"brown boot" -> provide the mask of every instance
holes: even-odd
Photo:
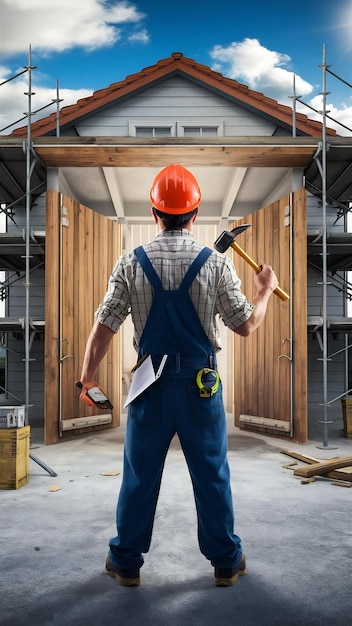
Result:
[[[240,576],[246,574],[246,563],[244,555],[243,555],[240,562],[235,568],[229,569],[223,568],[219,568],[215,567],[214,576],[215,574],[215,585],[224,587],[227,586],[231,586],[235,584]]]
[[[134,569],[122,569],[116,568],[107,556],[105,566],[105,573],[110,576],[116,579],[119,584],[123,586],[140,586],[140,573],[138,568]]]

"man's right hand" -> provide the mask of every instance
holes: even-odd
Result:
[[[77,380],[76,385],[81,391],[80,395],[80,399],[84,402],[89,406],[104,410],[112,410],[113,406],[98,384],[98,383],[94,381],[90,382],[83,383]]]

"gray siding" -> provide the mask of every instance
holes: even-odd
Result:
[[[25,346],[24,333],[20,332],[7,333],[7,389],[10,394],[8,398],[8,404],[25,404]],[[32,426],[40,426],[43,422],[44,400],[44,333],[35,333],[30,354],[30,374],[29,397],[30,406],[29,413],[29,421]],[[34,320],[44,320],[45,302],[45,273],[44,266],[30,272],[29,304],[30,312],[30,318]],[[9,291],[9,295],[6,307],[8,317],[24,318],[26,311],[25,304],[26,292],[24,284],[25,276],[24,272],[13,282]],[[41,196],[31,210],[30,221],[31,230],[45,231],[45,196]],[[24,232],[26,221],[25,208],[16,208],[14,218],[16,223],[9,221],[7,231],[16,234]]]
[[[80,136],[130,136],[129,123],[134,122],[140,123],[147,122],[151,125],[155,122],[168,124],[173,123],[190,126],[204,124],[215,125],[222,122],[224,130],[224,136],[271,136],[276,131],[276,125],[251,113],[244,108],[190,81],[178,76],[169,79],[157,85],[150,87],[120,104],[115,105],[75,125]]]
[[[318,421],[323,419],[324,411],[322,404],[324,399],[322,350],[316,335],[309,328],[308,345],[308,400],[309,436],[313,438],[313,433],[323,433],[323,425]],[[346,371],[346,353],[342,351],[327,362],[328,377],[327,394],[328,403],[347,390]],[[322,284],[322,274],[308,266],[308,291],[307,316],[322,316]],[[321,231],[322,227],[322,208],[318,198],[307,194],[307,226],[308,232]],[[339,290],[331,284],[327,289],[327,317],[345,316],[345,300]],[[341,402],[338,400],[330,405],[327,410],[328,419],[334,421],[329,427],[329,432],[336,431],[343,428]],[[343,332],[333,333],[328,331],[328,340],[327,351],[328,357],[344,348],[346,336]],[[344,232],[344,226],[342,218],[335,225],[337,207],[327,207],[326,219],[328,232]],[[340,277],[343,278],[343,273],[339,273]]]
[[[320,200],[316,197],[307,192],[307,228],[308,232],[313,231],[321,231],[322,227],[322,205]],[[326,209],[326,218],[327,230],[330,232],[344,232],[344,224],[343,219],[339,219],[336,223],[337,208],[339,207],[329,205]]]

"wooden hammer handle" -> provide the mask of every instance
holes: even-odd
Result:
[[[260,272],[262,268],[239,246],[237,242],[232,242],[231,246],[257,273],[261,273]],[[279,296],[281,300],[285,301],[289,299],[289,295],[285,291],[278,286],[274,291],[275,294]]]

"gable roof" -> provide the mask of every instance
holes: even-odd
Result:
[[[107,88],[96,91],[89,97],[78,100],[76,104],[64,107],[60,110],[60,129],[74,125],[80,118],[97,113],[101,109],[114,104],[120,99],[127,97],[139,90],[149,87],[154,83],[176,74],[182,75],[225,97],[229,98],[248,109],[271,118],[288,128],[292,128],[292,108],[278,103],[276,100],[266,97],[262,93],[252,90],[235,80],[224,77],[221,73],[215,72],[210,67],[198,63],[192,59],[184,57],[181,52],[174,52],[170,57],[160,60],[155,64],[125,78],[125,80],[113,83]],[[304,114],[296,113],[296,130],[298,135],[322,136],[322,123],[311,120]],[[56,134],[56,112],[31,124],[31,133],[33,137]],[[16,137],[25,135],[26,127],[22,127],[14,130],[10,135]],[[326,133],[330,135],[337,135],[336,131],[332,129],[326,129]]]

